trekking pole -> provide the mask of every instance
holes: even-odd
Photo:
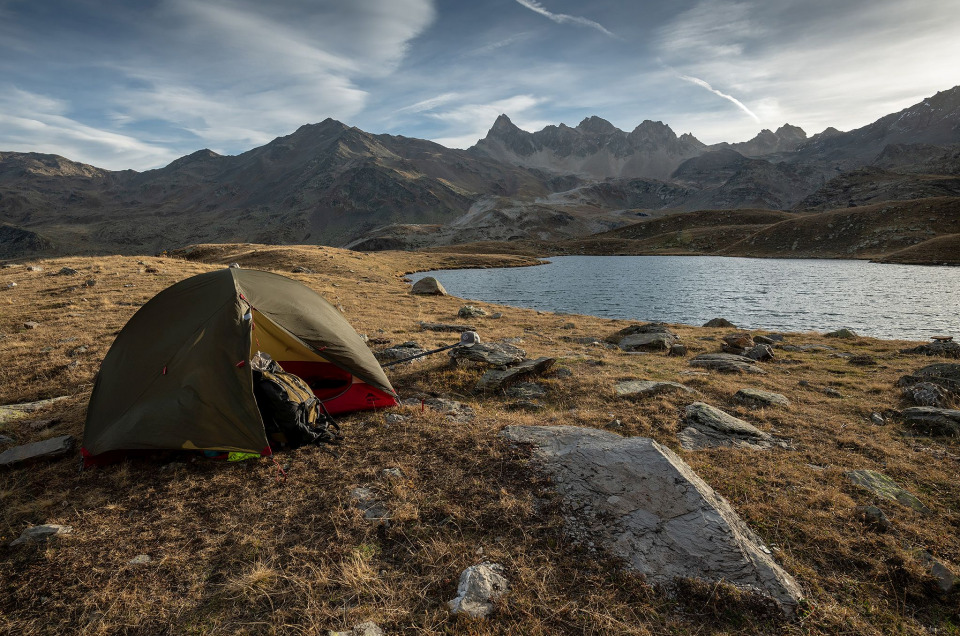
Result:
[[[384,368],[423,357],[429,355],[458,347],[471,347],[480,342],[480,337],[475,331],[466,331],[461,333],[460,342],[405,358],[404,358],[380,365]]]

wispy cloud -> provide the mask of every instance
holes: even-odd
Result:
[[[759,117],[754,113],[744,104],[739,100],[732,96],[714,88],[707,82],[698,78],[681,74],[678,77],[683,80],[701,87],[722,98],[731,102],[757,122],[761,121]]]
[[[576,24],[594,29],[610,37],[617,38],[619,37],[600,24],[596,22],[583,17],[551,12],[542,6],[542,4],[536,0],[516,0],[517,3],[559,24]]]

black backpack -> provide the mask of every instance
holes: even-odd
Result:
[[[263,370],[253,369],[254,393],[264,424],[265,430],[272,446],[276,444],[282,447],[296,447],[308,444],[338,444],[341,439],[338,425],[322,410],[322,405],[303,379],[284,370],[277,363],[272,362]]]

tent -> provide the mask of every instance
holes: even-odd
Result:
[[[272,454],[254,395],[250,359],[257,350],[270,354],[284,369],[305,379],[330,415],[397,405],[396,393],[368,347],[335,307],[303,284],[280,275],[254,270],[230,268],[193,276],[160,292],[136,312],[119,334],[104,359],[92,393],[86,419],[82,451],[87,464],[96,463],[95,457],[112,451],[186,449]]]

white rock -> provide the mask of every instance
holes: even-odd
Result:
[[[44,525],[35,526],[25,529],[19,538],[10,543],[11,547],[31,542],[36,542],[44,540],[52,536],[72,533],[72,527],[53,524],[46,524]]]
[[[471,617],[488,617],[495,608],[493,602],[505,593],[508,588],[508,582],[502,575],[502,565],[486,563],[469,567],[462,572],[458,586],[457,597],[448,602],[452,614],[464,613]]]

